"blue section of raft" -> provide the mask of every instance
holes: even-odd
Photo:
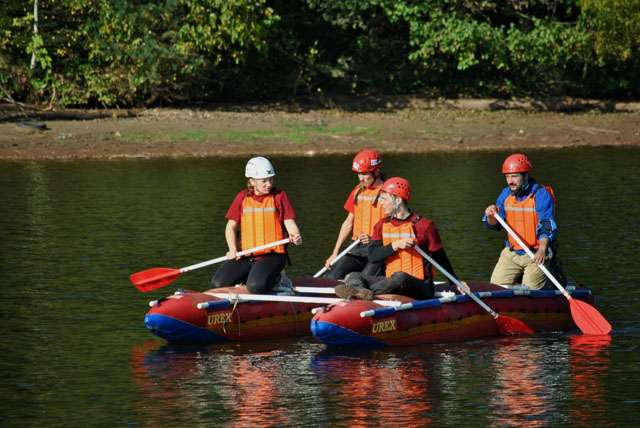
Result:
[[[193,325],[169,316],[157,314],[147,314],[144,321],[146,326],[152,333],[169,341],[192,342],[224,342],[229,340],[209,330],[202,328]]]
[[[331,323],[319,321],[313,319],[310,326],[312,334],[324,343],[331,346],[359,346],[369,348],[375,348],[386,347],[387,345],[379,341],[368,336],[364,336],[344,328]]]

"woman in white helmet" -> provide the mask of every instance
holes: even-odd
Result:
[[[287,262],[286,247],[282,245],[248,255],[238,257],[237,236],[238,226],[241,233],[241,249],[245,250],[284,239],[287,233],[294,244],[299,245],[303,242],[295,219],[295,213],[286,192],[276,189],[273,185],[275,171],[269,160],[263,157],[253,157],[246,164],[245,175],[248,179],[247,189],[239,192],[232,203],[226,215],[228,220],[225,231],[225,236],[228,246],[227,261],[217,271],[211,280],[214,288],[244,283],[250,292],[256,294],[268,292],[280,284],[282,272]]]

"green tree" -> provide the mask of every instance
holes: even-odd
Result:
[[[589,63],[589,69],[585,68],[585,75],[591,79],[589,87],[596,96],[606,96],[612,94],[637,97],[639,90],[636,77],[640,71],[640,0],[579,0],[582,13],[580,20],[582,27],[589,36],[590,53],[593,61]]]
[[[291,0],[47,0],[0,0],[0,84],[17,100],[73,106],[171,105],[203,102],[278,99],[298,99],[320,93],[377,94],[417,93],[432,96],[533,96],[638,97],[640,85],[634,78],[640,71],[640,0]],[[34,2],[39,3],[38,32],[34,31]]]

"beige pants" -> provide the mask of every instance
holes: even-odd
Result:
[[[512,285],[520,283],[533,289],[553,288],[553,284],[549,281],[544,273],[533,261],[527,254],[520,255],[506,247],[502,251],[499,259],[493,271],[490,282],[496,284]],[[544,265],[549,269],[549,260],[547,256],[545,259]]]

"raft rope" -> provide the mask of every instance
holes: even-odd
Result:
[[[237,312],[238,320],[238,338],[241,334],[241,320],[239,311]],[[236,310],[238,303],[238,299],[235,299],[232,310],[231,315],[232,317]],[[226,324],[229,322],[225,322],[222,326],[224,334],[225,333],[227,333],[226,328]]]
[[[212,301],[198,303],[197,306],[200,309],[208,309],[228,307],[233,303],[231,314],[237,313],[238,317],[238,336],[241,336],[241,325],[242,323],[239,311],[236,311],[238,303],[245,303],[249,301],[238,295],[229,291],[227,299]],[[300,334],[299,325],[299,321],[296,308],[294,305],[295,302],[289,302],[294,318],[297,333]],[[224,322],[222,326],[224,333],[227,333],[226,326],[229,322]],[[210,293],[206,292],[203,294],[208,294],[216,297],[216,295],[221,293]]]

